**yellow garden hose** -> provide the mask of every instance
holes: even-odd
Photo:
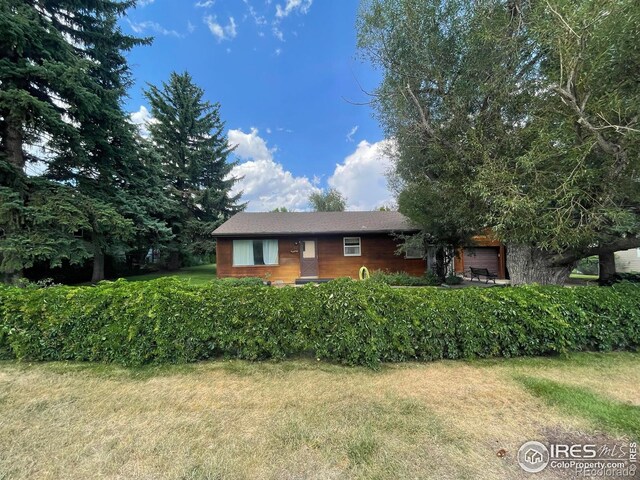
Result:
[[[359,279],[362,280],[368,279],[370,276],[368,269],[364,266],[362,266],[359,271]]]

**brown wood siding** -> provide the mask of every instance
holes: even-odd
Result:
[[[319,238],[318,246],[319,274],[320,278],[328,278],[347,277],[358,278],[359,269],[365,265],[371,273],[375,270],[384,270],[394,272],[403,271],[415,276],[424,275],[426,267],[425,259],[405,259],[403,255],[394,255],[398,246],[393,237],[386,235],[373,235],[365,236],[361,235],[361,256],[344,256],[343,245],[343,236]]]
[[[424,274],[426,266],[424,259],[406,259],[401,255],[395,255],[397,244],[393,237],[386,235],[361,235],[361,256],[344,256],[343,249],[343,236],[317,236],[317,250],[319,271],[318,276],[322,278],[353,277],[357,279],[360,266],[366,266],[370,272],[376,270],[403,271],[416,276]],[[279,265],[238,267],[232,265],[233,254],[232,247],[234,238],[217,238],[217,274],[219,278],[232,277],[257,277],[266,278],[272,281],[281,281],[287,283],[293,283],[300,275],[300,258],[299,249],[296,243],[303,237],[280,237],[279,242]]]
[[[274,281],[282,281],[289,283],[294,279],[299,277],[300,269],[300,262],[299,258],[298,247],[295,243],[296,239],[288,238],[282,238],[278,239],[278,254],[279,260],[278,265],[247,266],[237,267],[233,266],[233,238],[218,238],[216,252],[217,274],[218,278],[233,277],[258,277]]]

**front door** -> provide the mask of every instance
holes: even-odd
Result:
[[[301,262],[300,260],[301,277],[318,277],[318,271],[317,244],[316,240],[302,240],[300,243],[300,254]]]

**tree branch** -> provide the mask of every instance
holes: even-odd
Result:
[[[568,264],[589,256],[596,255],[603,253],[608,253],[640,247],[640,237],[628,237],[624,238],[619,238],[611,242],[604,245],[596,246],[585,249],[578,252],[569,252],[556,255],[551,257],[550,262],[553,265],[559,266]]]

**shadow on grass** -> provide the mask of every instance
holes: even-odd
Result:
[[[614,434],[626,434],[635,439],[640,439],[640,407],[615,401],[599,395],[585,388],[571,386],[550,380],[520,375],[516,375],[515,379],[523,385],[529,392],[545,401],[549,404],[557,407],[569,414],[578,416],[586,419],[599,429]]]

